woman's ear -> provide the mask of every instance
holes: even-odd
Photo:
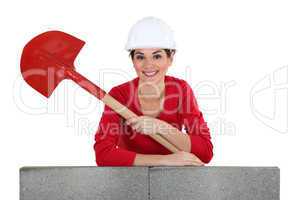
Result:
[[[175,51],[172,51],[170,57],[171,63],[171,65],[174,59]]]

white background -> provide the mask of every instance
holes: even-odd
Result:
[[[95,166],[93,146],[95,133],[103,108],[103,104],[68,80],[62,82],[50,99],[44,98],[25,83],[20,76],[19,61],[23,47],[32,37],[45,31],[54,29],[64,31],[87,42],[75,62],[78,71],[106,90],[118,84],[130,80],[136,76],[124,47],[129,29],[136,21],[146,16],[155,16],[164,20],[173,28],[178,45],[178,54],[168,74],[187,80],[193,88],[198,100],[199,106],[210,126],[215,148],[215,155],[210,165],[217,166],[279,166],[281,171],[281,199],[300,199],[297,184],[299,177],[299,135],[296,118],[299,107],[299,87],[300,19],[300,7],[296,1],[182,1],[97,1],[91,2],[53,1],[9,1],[0,5],[1,32],[0,43],[1,52],[1,136],[0,140],[1,176],[1,199],[19,199],[19,168],[23,166]]]

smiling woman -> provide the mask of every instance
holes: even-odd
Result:
[[[106,105],[95,137],[95,142],[94,147],[96,155],[96,161],[98,166],[128,166],[137,165],[142,166],[169,165],[173,166],[196,165],[200,166],[211,161],[213,154],[213,147],[209,130],[201,112],[198,107],[196,99],[191,88],[185,80],[166,75],[169,68],[172,64],[176,49],[172,30],[162,21],[156,18],[148,17],[139,21],[131,28],[125,50],[129,51],[137,77],[134,79],[112,88],[109,94],[136,113],[138,117],[132,118],[124,122],[122,118]],[[155,134],[159,133],[168,141],[182,151],[176,153],[172,153],[167,149],[149,137],[149,134]],[[181,131],[184,126],[186,132]]]
[[[173,61],[173,57],[175,53],[175,50],[166,49],[160,50],[162,49],[137,49],[135,50],[131,50],[130,55],[136,70],[139,68],[143,69],[142,72],[146,77],[155,77],[160,71],[161,70],[166,70],[165,68],[159,69],[151,69],[152,67],[150,66],[162,66],[160,67],[166,66],[168,67],[169,62],[167,61]],[[147,64],[151,64],[150,65],[149,69],[147,69]],[[164,73],[159,73],[162,74]]]
[[[172,63],[173,59],[173,52],[172,54],[168,56],[165,50],[151,48],[149,49],[140,49],[132,50],[133,54],[132,58],[133,64],[137,74],[140,78],[142,83],[146,81],[150,82],[151,81],[154,85],[160,83],[158,82],[162,81],[168,69]]]

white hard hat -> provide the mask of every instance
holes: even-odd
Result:
[[[173,31],[171,29],[166,23],[161,20],[157,18],[151,17],[145,17],[132,26],[128,36],[128,40],[125,49],[129,51],[134,49],[141,48],[157,48],[172,49],[176,49],[176,45],[174,39]]]

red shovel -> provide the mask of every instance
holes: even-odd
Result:
[[[58,31],[48,31],[37,36],[27,43],[23,50],[21,60],[21,72],[24,79],[30,86],[43,95],[48,98],[52,93],[60,82],[65,79],[70,79],[103,102],[112,109],[126,119],[138,116],[96,85],[77,72],[75,71],[74,60],[85,43],[85,42],[71,35]],[[178,152],[177,147],[158,134],[151,134],[149,136],[172,152]]]

